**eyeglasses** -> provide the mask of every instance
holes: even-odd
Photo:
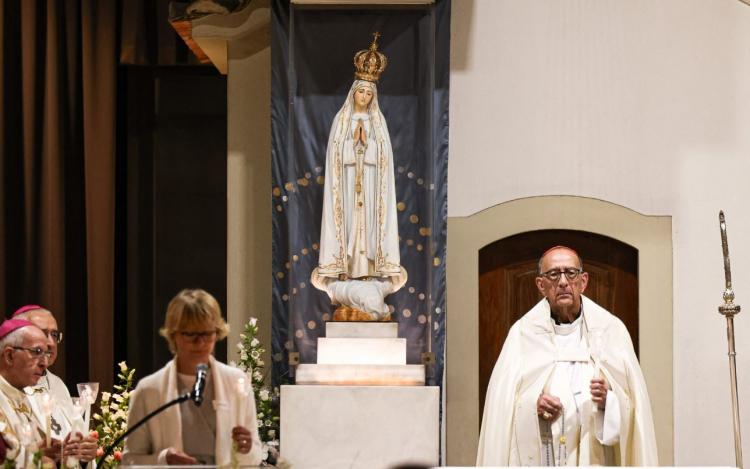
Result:
[[[24,350],[28,352],[31,356],[33,358],[37,360],[41,360],[43,358],[50,359],[53,353],[45,350],[40,347],[31,348],[15,346],[11,348],[15,350]]]
[[[558,282],[563,274],[564,274],[568,281],[572,281],[578,278],[579,275],[583,272],[582,269],[572,268],[566,268],[564,269],[555,269],[545,272],[539,275],[553,282]]]
[[[42,330],[48,338],[50,338],[56,342],[58,344],[62,343],[63,338],[63,334],[62,332],[58,330],[42,329]]]
[[[197,342],[198,340],[209,341],[214,340],[214,339],[218,331],[214,330],[213,331],[195,332],[179,332],[179,334],[183,336],[186,340],[193,342]]]

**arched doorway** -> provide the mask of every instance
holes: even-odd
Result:
[[[538,259],[545,250],[556,245],[564,245],[576,249],[584,263],[584,270],[588,272],[590,280],[585,294],[594,301],[620,318],[625,324],[630,334],[637,354],[639,350],[638,323],[638,249],[612,238],[591,232],[573,230],[549,229],[524,232],[498,240],[480,249],[478,261],[479,275],[479,413],[483,411],[486,389],[494,366],[510,327],[542,298],[534,283],[537,272]]]
[[[672,465],[674,453],[673,343],[672,221],[670,216],[644,215],[617,204],[592,198],[554,195],[522,198],[505,202],[470,215],[449,217],[446,268],[447,273],[446,290],[447,299],[446,324],[446,434],[445,443],[448,466],[468,466],[474,464],[481,421],[479,363],[484,351],[480,350],[479,257],[480,251],[498,240],[525,233],[543,230],[575,230],[612,237],[638,250],[638,263],[639,359],[650,393],[660,461],[664,465]],[[551,244],[560,244],[564,240],[552,239]],[[581,247],[576,245],[582,252],[585,263],[587,254]],[[538,257],[543,249],[532,256]]]

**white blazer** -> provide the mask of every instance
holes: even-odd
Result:
[[[239,411],[236,407],[235,391],[238,378],[247,378],[242,370],[220,363],[211,356],[210,361],[211,380],[214,387],[214,400],[213,404],[216,414],[215,462],[218,466],[230,465],[231,461],[232,444],[231,431],[239,417],[240,424],[250,430],[252,437],[251,451],[247,454],[237,453],[238,465],[259,465],[262,459],[262,452],[257,423],[255,400],[252,391],[247,398],[244,415],[238,417]],[[166,465],[166,452],[171,447],[183,452],[181,416],[179,405],[174,405],[152,419],[126,438],[122,462],[127,465]],[[178,397],[178,381],[176,360],[172,360],[158,371],[140,380],[131,397],[128,421],[129,427],[151,412],[167,402]]]

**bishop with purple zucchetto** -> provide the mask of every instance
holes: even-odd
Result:
[[[6,320],[0,326],[0,432],[8,446],[7,458],[13,459],[19,466],[35,449],[44,449],[45,443],[43,435],[38,430],[28,397],[24,391],[27,386],[34,386],[45,373],[49,362],[50,353],[47,349],[47,340],[43,331],[28,320],[15,318]]]

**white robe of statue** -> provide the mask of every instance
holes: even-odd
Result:
[[[398,230],[392,149],[386,121],[379,109],[376,84],[363,80],[355,80],[342,107],[334,118],[327,147],[324,195],[321,229],[319,265],[312,273],[312,283],[318,288],[327,292],[333,303],[346,305],[372,314],[375,320],[389,314],[383,298],[402,287],[406,280],[406,272],[400,265]],[[354,112],[354,93],[363,87],[372,91],[372,98],[366,112]],[[366,145],[359,139],[355,140],[355,131],[360,123],[366,136]]]
[[[375,274],[374,264],[377,229],[376,231],[375,204],[371,203],[376,197],[377,176],[376,172],[377,162],[377,146],[372,131],[372,127],[368,113],[353,113],[350,122],[350,129],[355,129],[360,123],[367,136],[367,144],[363,145],[359,142],[355,143],[351,137],[351,132],[347,133],[347,138],[343,147],[343,203],[344,213],[352,215],[344,218],[345,230],[348,242],[346,252],[349,259],[348,265],[349,277],[354,278],[368,277]],[[356,189],[361,184],[361,191]],[[360,175],[362,180],[357,180]]]

